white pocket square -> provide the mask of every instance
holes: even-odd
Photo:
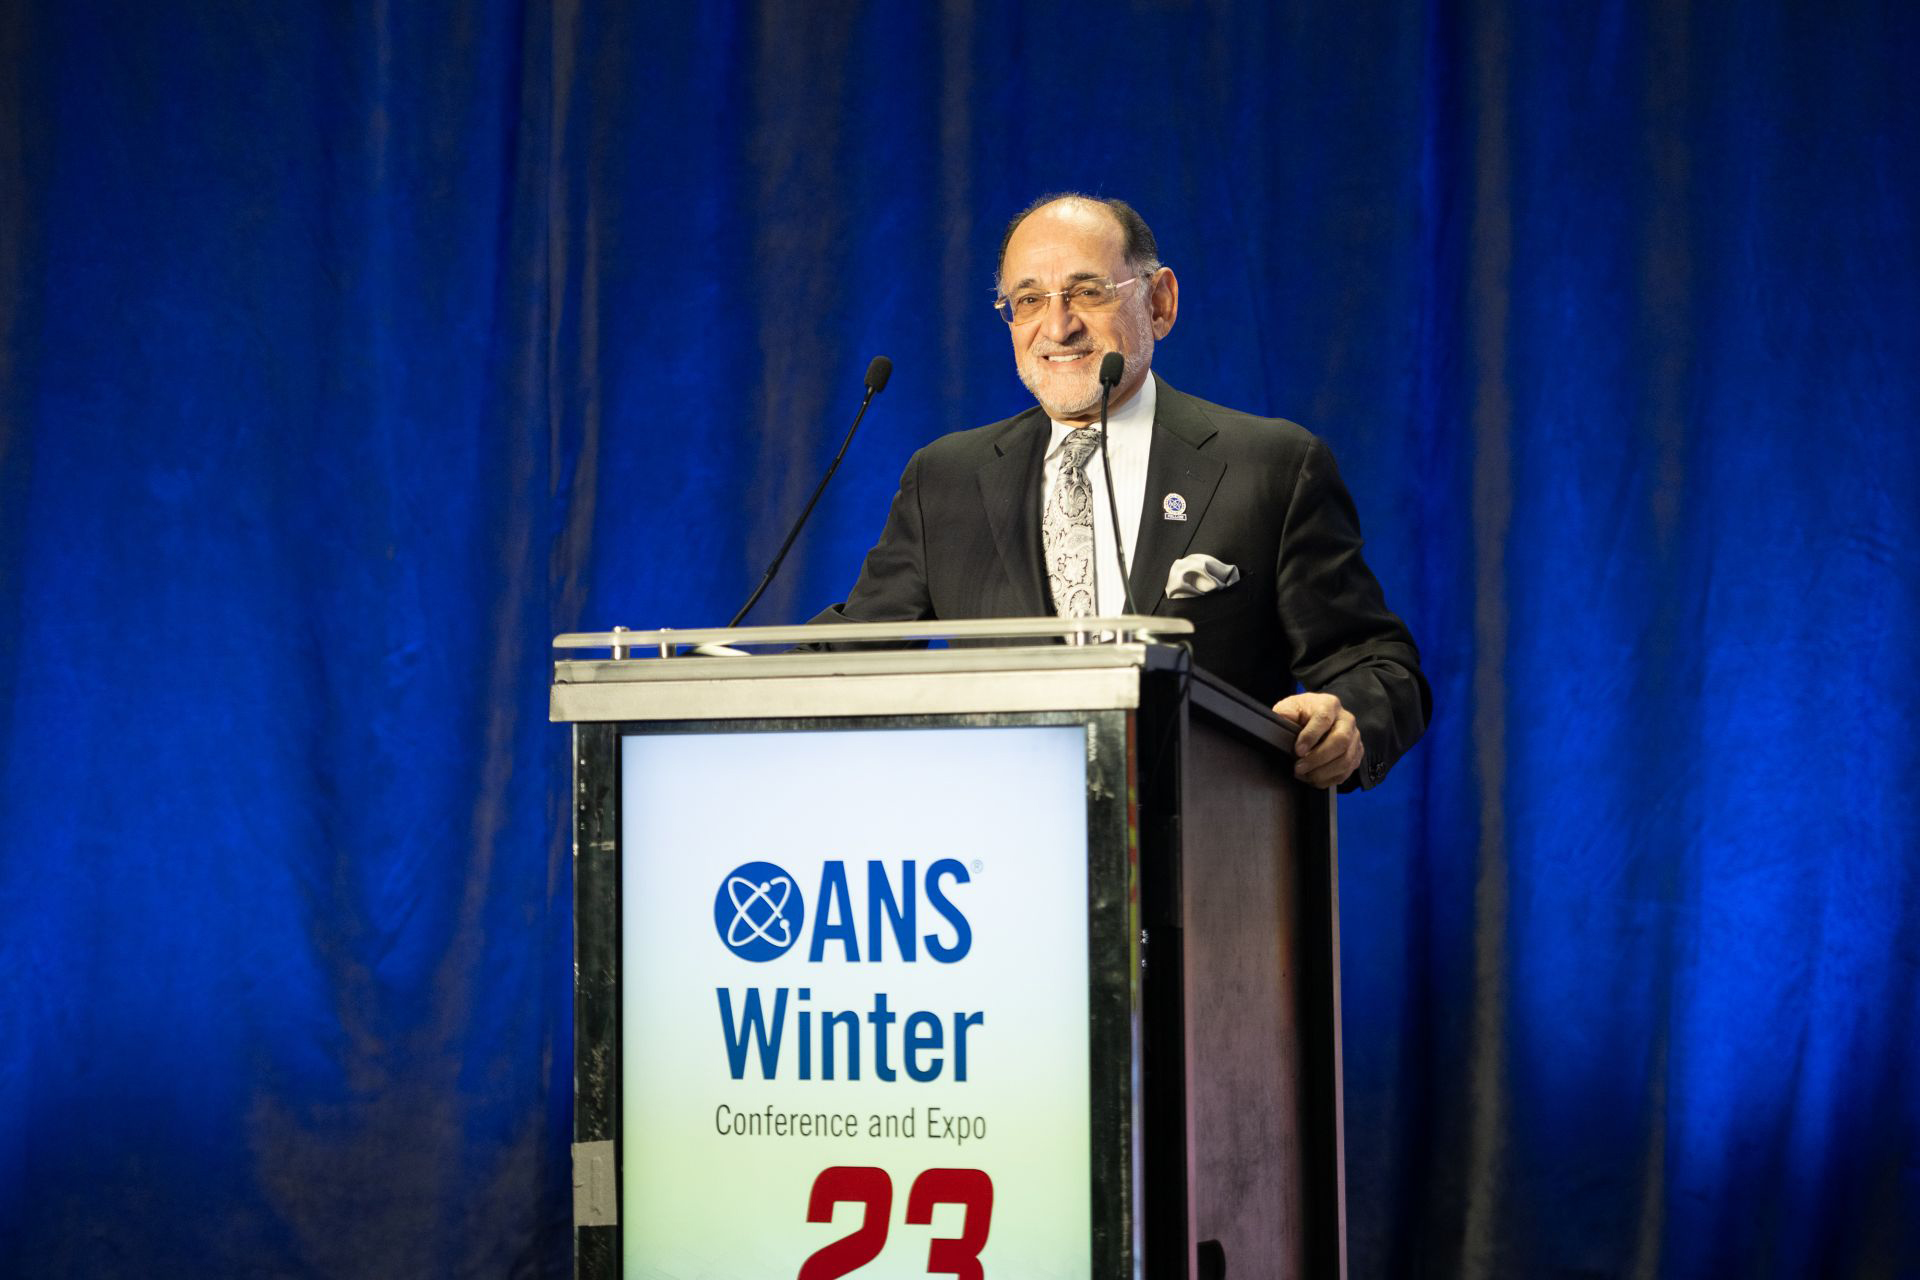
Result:
[[[1235,585],[1241,578],[1237,566],[1227,564],[1211,556],[1195,552],[1171,564],[1164,594],[1170,599],[1186,599],[1204,595]]]

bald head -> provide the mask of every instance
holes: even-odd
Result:
[[[1132,269],[1150,271],[1159,264],[1157,243],[1151,230],[1137,211],[1123,200],[1102,198],[1074,192],[1045,194],[1016,214],[1004,229],[995,268],[1003,284],[1008,245],[1022,224],[1035,217],[1070,222],[1098,219],[1111,223],[1119,234],[1121,255]]]

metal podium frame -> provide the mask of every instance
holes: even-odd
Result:
[[[1231,1261],[1233,1276],[1346,1275],[1340,1071],[1337,882],[1333,796],[1291,779],[1293,727],[1190,664],[1183,619],[1119,617],[574,634],[556,637],[550,719],[571,724],[575,953],[574,1110],[575,1276],[587,1280],[620,1276],[620,742],[623,734],[1008,725],[1084,725],[1087,731],[1088,909],[1093,1231],[1090,1274],[1101,1279],[1207,1280]],[[1232,869],[1278,840],[1256,900],[1274,892],[1272,918],[1240,909]],[[1209,821],[1225,778],[1260,801],[1255,814]],[[1249,989],[1270,1009],[1247,1019],[1215,1007],[1214,992]],[[1249,1141],[1257,1163],[1270,1145],[1285,1172],[1247,1174]],[[1277,1052],[1269,1083],[1262,1056]]]

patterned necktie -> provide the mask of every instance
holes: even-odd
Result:
[[[1069,432],[1061,448],[1061,465],[1043,517],[1043,549],[1055,612],[1062,617],[1083,617],[1095,614],[1093,502],[1085,465],[1100,442],[1100,431],[1092,428],[1078,428]]]

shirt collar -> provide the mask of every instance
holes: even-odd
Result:
[[[1108,420],[1109,438],[1117,445],[1124,441],[1143,433],[1150,434],[1157,406],[1157,377],[1150,373],[1136,394],[1124,404],[1110,411]],[[1051,429],[1047,450],[1048,458],[1060,447],[1069,432],[1082,428],[1050,419]]]

